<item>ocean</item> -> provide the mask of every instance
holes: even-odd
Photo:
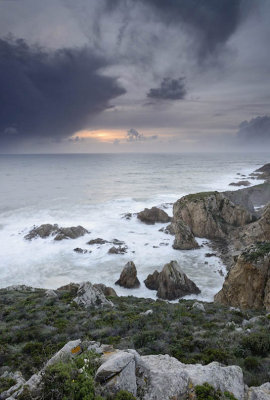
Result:
[[[211,251],[206,239],[199,239],[199,243],[203,245],[199,250],[181,251],[172,249],[173,237],[160,231],[164,224],[146,225],[142,223],[134,216],[129,221],[123,217],[125,213],[135,213],[147,207],[160,206],[172,216],[172,203],[184,195],[201,191],[239,189],[227,185],[242,178],[237,173],[246,175],[268,162],[270,154],[137,154],[127,154],[10,155],[0,155],[0,287],[18,284],[24,284],[36,287],[55,288],[71,282],[79,282],[87,280],[93,283],[102,283],[114,287],[118,295],[130,295],[155,298],[157,292],[146,289],[142,281],[156,269],[160,271],[165,264],[171,260],[177,260],[189,278],[193,280],[201,290],[201,295],[188,297],[209,301],[222,286],[226,272],[224,265],[217,257],[205,258],[205,254]],[[32,227],[45,223],[56,223],[63,227],[81,225],[92,233],[74,240],[55,241],[51,238],[28,241],[23,238]],[[113,285],[128,260],[135,261],[141,286],[137,289],[126,289]],[[95,245],[90,246],[85,243],[99,237],[110,241],[115,238],[125,242],[128,247],[127,253],[122,255],[109,255],[108,250],[113,244]],[[72,250],[78,246],[93,253],[79,254]],[[261,181],[251,181],[255,185]]]

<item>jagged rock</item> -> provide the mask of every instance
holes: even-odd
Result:
[[[137,277],[137,272],[135,264],[131,261],[129,261],[125,266],[121,273],[119,280],[116,281],[115,284],[127,288],[137,288],[141,285]]]
[[[60,287],[56,290],[59,291],[64,291],[73,292],[77,293],[78,289],[80,285],[81,284],[76,283],[72,283],[72,282],[68,284]]]
[[[55,240],[59,241],[65,239],[75,239],[85,235],[87,233],[89,233],[86,229],[79,225],[80,226],[75,227],[61,228],[57,231],[57,234],[54,239]]]
[[[205,257],[209,258],[211,257],[215,257],[218,256],[214,253],[207,253],[206,252]]]
[[[43,224],[38,227],[34,226],[34,228],[30,230],[30,231],[24,238],[28,240],[32,240],[34,238],[38,237],[42,238],[46,238],[53,234],[56,234],[59,228],[60,227],[56,224],[52,225],[53,224]]]
[[[174,235],[175,233],[174,228],[172,223],[170,224],[165,227],[160,228],[159,230],[160,232],[164,232],[166,234]]]
[[[152,207],[151,209],[146,208],[142,211],[137,214],[137,218],[142,222],[146,223],[147,224],[155,224],[156,222],[167,223],[171,221],[171,219],[165,211],[156,207]]]
[[[245,388],[242,371],[240,367],[236,366],[223,366],[217,362],[213,362],[207,365],[195,364],[182,364],[183,367],[193,385],[201,385],[206,382],[213,386],[217,390],[226,391],[230,392],[239,400],[244,400]]]
[[[187,396],[189,380],[187,373],[183,369],[183,364],[173,357],[166,355],[150,355],[148,356],[142,356],[143,365],[141,365],[141,369],[143,372],[143,377],[145,381],[145,384],[143,400],[154,400],[177,399],[183,399],[186,394]]]
[[[202,237],[210,239],[225,238],[230,230],[236,227],[252,222],[254,217],[245,209],[232,203],[229,199],[222,194],[217,192],[203,192],[185,196],[178,200],[173,207],[173,223],[175,224],[179,221],[183,221],[190,228],[193,235],[198,237]]]
[[[199,294],[200,290],[193,281],[191,281],[183,271],[177,261],[172,261],[165,265],[163,269],[159,275],[158,280],[159,285],[158,286],[157,296],[162,299],[173,300],[184,296],[190,294]]]
[[[25,383],[25,380],[22,375],[20,371],[16,371],[15,373],[9,372],[6,371],[2,376],[1,374],[1,378],[8,378],[13,379],[16,383],[7,390],[1,393],[0,394],[0,399],[3,400],[7,399],[16,394],[19,390]]]
[[[102,245],[110,242],[108,242],[108,241],[101,238],[95,238],[97,239],[93,239],[87,242],[88,245],[92,245],[97,244]]]
[[[250,186],[251,184],[249,181],[245,180],[240,180],[242,181],[234,182],[230,183],[229,186]]]
[[[215,296],[215,300],[216,302],[246,309],[252,308],[257,309],[265,308],[270,311],[270,242],[266,242],[247,247],[238,258],[236,263],[230,270],[226,278],[222,288]]]
[[[63,346],[55,355],[48,360],[45,366],[45,368],[54,364],[58,362],[66,362],[78,354],[82,352],[81,344],[81,340],[77,338],[77,340],[70,341]]]
[[[26,235],[25,234],[25,239],[30,240],[37,237],[44,238],[55,235],[54,240],[73,239],[75,239],[82,236],[87,233],[89,233],[86,229],[81,226],[64,228],[60,227],[56,224],[52,225],[53,224],[43,224],[38,227],[33,226],[35,227]]]
[[[112,244],[120,246],[125,245],[125,242],[115,238],[115,240],[114,238],[111,242]]]
[[[107,300],[103,293],[100,289],[96,288],[89,282],[85,282],[81,283],[78,289],[77,295],[74,299],[74,302],[85,307],[94,307],[113,306],[113,303],[109,300]]]
[[[270,383],[268,382],[266,383],[265,383],[259,387],[251,387],[249,388],[247,393],[246,400],[270,400]]]
[[[108,251],[109,254],[123,254],[127,252],[127,246],[121,247],[122,246],[116,247],[115,246],[111,247]]]
[[[173,230],[175,234],[175,239],[173,244],[173,248],[176,249],[183,250],[187,250],[199,248],[199,246],[191,230],[187,224],[185,224],[182,220],[178,220],[172,224],[173,226]]]
[[[97,288],[102,291],[105,296],[113,296],[117,297],[117,294],[113,288],[105,286],[104,284],[95,284],[93,285],[96,289]]]
[[[145,280],[144,281],[146,287],[151,290],[158,290],[159,284],[158,280],[159,276],[159,272],[155,270],[153,274],[149,274]]]

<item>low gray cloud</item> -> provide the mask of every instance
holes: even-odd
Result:
[[[248,121],[244,121],[239,125],[239,129],[237,133],[237,139],[241,142],[246,144],[250,144],[255,143],[262,146],[267,143],[270,144],[270,116],[264,115],[266,116],[259,116]]]
[[[146,136],[145,136],[141,133],[139,133],[136,129],[132,128],[127,131],[127,141],[130,142],[138,142],[143,141],[154,140],[158,139],[158,135]]]
[[[155,99],[172,100],[177,100],[184,99],[186,95],[185,79],[186,78],[182,77],[177,79],[165,78],[162,81],[160,87],[156,88],[152,88],[147,94],[147,97]]]
[[[89,118],[109,108],[111,99],[125,93],[124,89],[120,86],[115,78],[100,75],[99,70],[107,65],[106,60],[97,56],[87,48],[61,49],[54,51],[48,51],[36,46],[30,46],[22,39],[0,39],[0,136],[1,150],[10,144],[32,139],[48,139],[54,140],[68,137],[76,131],[85,128],[89,122]]]

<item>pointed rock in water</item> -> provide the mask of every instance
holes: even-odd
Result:
[[[137,277],[137,272],[135,264],[131,261],[129,261],[125,266],[121,273],[119,280],[116,281],[115,284],[127,288],[137,288],[141,285]]]
[[[158,279],[160,274],[156,269],[153,274],[149,274],[147,277],[144,281],[146,287],[151,290],[158,290],[159,284],[159,283]]]
[[[199,294],[200,290],[193,281],[191,281],[183,271],[177,261],[172,261],[165,265],[158,278],[159,285],[157,295],[160,298],[170,300],[174,300],[189,294]]]
[[[161,209],[160,209],[156,207],[152,207],[151,209],[146,208],[142,211],[138,213],[137,217],[140,221],[145,223],[148,224],[154,224],[157,222],[163,223],[167,223],[171,221],[171,217],[169,217],[167,213]]]
[[[89,282],[84,282],[80,284],[80,285],[77,292],[77,296],[75,297],[73,301],[77,303],[79,305],[81,305],[85,307],[94,307],[113,306],[113,303],[109,300],[108,300],[100,289],[95,287]]]
[[[199,246],[191,230],[187,224],[186,224],[181,220],[177,220],[176,222],[172,224],[175,235],[175,239],[173,244],[173,248],[175,249],[182,250],[189,250],[199,248]]]

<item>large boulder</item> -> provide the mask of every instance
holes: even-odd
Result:
[[[175,239],[173,244],[173,248],[176,249],[183,250],[187,250],[199,248],[199,246],[192,232],[191,231],[190,227],[181,220],[177,220],[176,222],[172,223],[174,234],[175,232]]]
[[[171,221],[171,219],[165,211],[156,207],[152,207],[151,209],[146,208],[142,211],[137,214],[137,218],[142,222],[146,223],[147,224],[154,224],[157,222],[163,223],[167,223]]]
[[[120,278],[114,283],[117,285],[127,288],[137,288],[141,285],[137,277],[137,270],[135,265],[133,261],[129,261],[125,266],[121,273]]]
[[[270,400],[270,383],[268,382],[266,383],[265,383],[259,387],[250,387],[248,390],[246,398],[248,400]]]
[[[84,235],[89,232],[84,228],[80,225],[76,227],[68,227],[66,228],[60,227],[56,224],[52,225],[53,224],[43,224],[38,227],[34,226],[26,236],[25,234],[25,239],[30,240],[31,240],[38,237],[42,238],[46,238],[50,236],[55,236],[54,239],[55,240],[71,239],[75,239]]]
[[[79,305],[86,307],[94,307],[113,306],[112,302],[106,298],[102,291],[98,288],[93,286],[90,282],[84,282],[80,284],[80,285],[77,292],[77,296],[75,297],[73,301]]]
[[[154,290],[157,290],[157,297],[168,300],[174,300],[190,294],[199,294],[200,290],[193,281],[191,281],[183,271],[177,261],[172,261],[165,265],[160,273],[156,271],[148,276],[144,282],[147,288]]]
[[[189,364],[183,365],[184,369],[193,385],[202,385],[206,382],[213,386],[217,390],[224,392],[226,391],[231,393],[239,400],[244,400],[245,391],[245,387],[243,378],[243,374],[241,368],[237,366],[223,366],[217,362],[213,362],[207,365],[195,364]]]
[[[223,304],[246,309],[259,309],[264,308],[270,311],[270,242],[266,242],[262,243],[258,243],[245,249],[238,258],[236,263],[230,270],[226,278],[222,288],[215,296],[215,301]]]
[[[225,238],[230,231],[231,230],[236,227],[242,226],[253,221],[254,217],[246,210],[242,207],[234,204],[229,199],[219,192],[203,192],[185,196],[178,200],[173,207],[173,222],[175,225],[178,221],[182,221],[187,225],[188,225],[193,235],[198,237],[202,237],[210,239]]]

